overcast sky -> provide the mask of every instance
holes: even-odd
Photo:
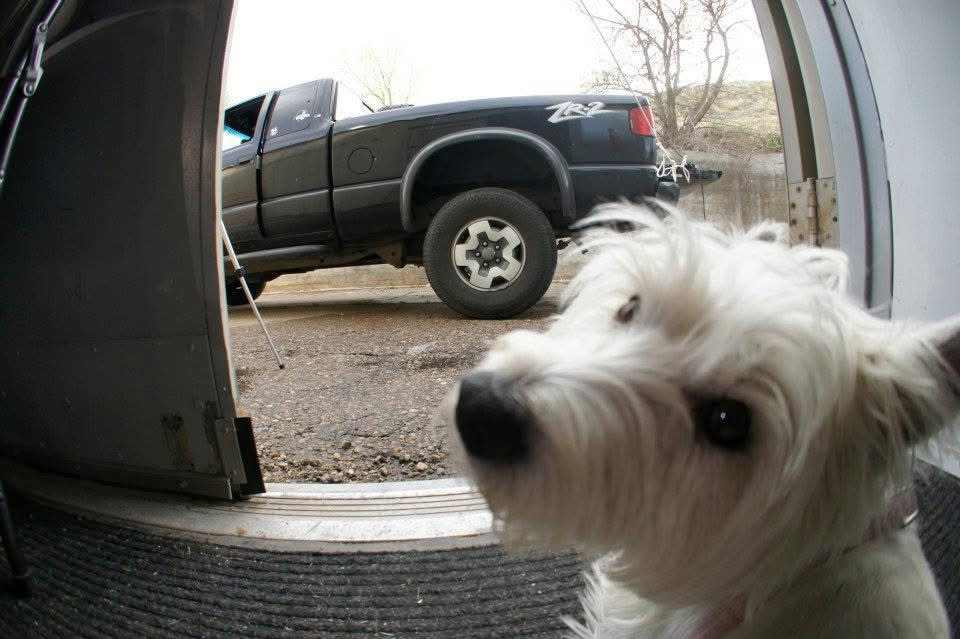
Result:
[[[579,92],[593,71],[611,67],[609,55],[589,20],[577,12],[574,0],[353,0],[349,2],[306,0],[238,0],[228,55],[226,101],[228,105],[275,88],[281,88],[321,77],[345,77],[345,64],[357,65],[357,57],[365,48],[394,53],[416,73],[412,101],[418,104],[484,97]],[[770,75],[751,4],[746,2],[741,16],[748,24],[736,28],[730,77],[737,79],[768,79]]]

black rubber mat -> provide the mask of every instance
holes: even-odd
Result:
[[[36,592],[32,598],[16,601],[6,591],[0,592],[0,637],[211,637],[452,637],[457,638],[556,637],[561,633],[561,614],[578,615],[581,562],[576,556],[506,556],[497,546],[434,552],[339,554],[283,553],[175,540],[76,517],[22,500],[14,501],[15,518],[33,573]],[[0,560],[0,580],[9,574],[5,561]]]
[[[916,481],[920,515],[920,534],[926,556],[932,567],[948,613],[954,638],[960,639],[960,479],[924,463],[923,476]]]
[[[0,638],[29,637],[375,637],[558,637],[561,633],[560,614],[579,616],[580,560],[574,556],[506,556],[496,547],[430,552],[344,554],[281,553],[176,540],[80,518],[23,500],[14,500],[14,515],[33,572],[36,595],[19,601],[0,588]],[[918,484],[922,539],[947,605],[956,638],[960,632],[960,480],[934,469]],[[0,558],[0,580],[10,574],[4,558]]]

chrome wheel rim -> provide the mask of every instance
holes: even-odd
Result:
[[[515,282],[523,270],[525,259],[525,247],[520,235],[512,225],[501,219],[493,217],[485,217],[476,219],[463,226],[455,237],[451,255],[454,268],[463,282],[472,288],[483,291],[502,290]]]

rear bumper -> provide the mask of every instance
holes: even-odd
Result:
[[[577,219],[585,217],[597,204],[627,200],[635,203],[646,197],[655,197],[658,193],[658,181],[656,167],[652,165],[571,165],[569,169],[574,188]]]

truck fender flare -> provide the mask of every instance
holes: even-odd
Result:
[[[401,219],[403,227],[409,234],[423,229],[426,225],[427,220],[417,220],[414,216],[412,199],[414,184],[419,171],[425,163],[435,152],[452,145],[487,140],[506,140],[520,143],[532,147],[541,154],[551,167],[559,185],[561,200],[561,216],[568,224],[575,220],[575,208],[574,189],[566,161],[558,149],[545,139],[525,131],[503,127],[491,127],[460,131],[437,139],[429,143],[416,153],[403,174],[401,182]]]

